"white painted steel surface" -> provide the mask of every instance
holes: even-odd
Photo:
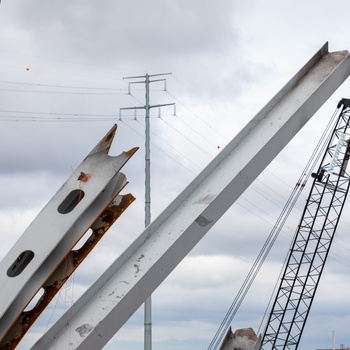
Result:
[[[7,330],[40,288],[55,269],[64,256],[72,249],[72,245],[74,245],[92,224],[100,212],[102,208],[106,206],[106,203],[110,203],[115,197],[127,184],[125,175],[119,172],[110,182],[103,192],[87,209],[85,213],[77,219],[71,229],[70,228],[57,246],[53,249],[43,264],[37,270],[33,276],[17,294],[14,302],[8,308],[1,318],[0,339],[2,339]],[[50,232],[50,228],[46,228],[46,232]],[[42,248],[38,244],[38,249]]]
[[[94,284],[32,348],[36,350],[53,349],[101,349],[146,299],[162,282],[215,223],[294,136],[319,108],[350,74],[350,60],[348,51],[329,53],[326,43],[315,55],[247,125],[164,211],[161,215],[148,226],[145,230]]]
[[[0,263],[0,289],[1,293],[0,304],[0,340],[7,330],[22,311],[65,256],[74,246],[80,238],[93,224],[96,219],[127,183],[124,175],[119,171],[137,149],[133,149],[116,157],[109,156],[108,152],[115,134],[116,126],[114,126],[89,154],[52,198],[27,229]],[[28,250],[34,251],[34,258],[19,276],[9,277],[6,272],[21,252]],[[64,214],[60,214],[57,208],[71,191],[81,188],[85,194],[71,212]],[[81,172],[89,174],[89,178],[85,183],[76,180]]]

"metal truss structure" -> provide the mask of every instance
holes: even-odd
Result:
[[[262,346],[263,350],[272,349],[283,349],[294,350],[298,348],[301,337],[325,264],[344,205],[348,193],[350,182],[350,175],[347,169],[350,155],[350,100],[342,99],[338,105],[338,119],[330,138],[329,143],[317,172],[312,174],[314,178],[312,186],[303,212],[302,217],[289,252],[284,272],[272,308],[262,340]]]

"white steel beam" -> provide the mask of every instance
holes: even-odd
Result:
[[[137,147],[112,158],[108,153],[116,131],[116,124],[87,156],[34,220],[3,259],[0,264],[0,289],[1,293],[0,304],[0,347],[5,346],[2,342],[10,328],[20,316],[22,312],[37,292],[53,274],[63,260],[87,230],[94,227],[94,223],[104,212],[127,183],[125,175],[119,171],[135,152]],[[20,338],[22,331],[20,330],[14,338]]]
[[[53,349],[101,349],[146,299],[162,282],[254,180],[350,74],[350,60],[348,51],[329,53],[327,42],[311,59],[218,155],[131,245],[39,341],[31,348],[36,350]]]

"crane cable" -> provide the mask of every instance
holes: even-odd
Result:
[[[216,350],[222,342],[232,321],[245,297],[249,290],[272,247],[282,229],[310,176],[312,170],[316,167],[328,144],[332,133],[328,130],[333,130],[332,125],[334,124],[339,108],[336,108],[332,116],[314,150],[311,156],[297,182],[281,213],[271,231],[267,239],[257,257],[229,309],[218,329],[213,339],[209,345],[207,350]],[[265,318],[268,309],[271,302],[271,299],[265,311],[263,319]],[[274,292],[276,287],[275,285]]]

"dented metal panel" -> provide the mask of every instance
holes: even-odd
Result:
[[[39,214],[0,263],[0,288],[1,292],[0,309],[1,326],[0,331],[0,340],[1,342],[11,326],[16,322],[27,305],[36,293],[40,289],[59,266],[62,261],[88,229],[92,227],[127,183],[125,175],[119,171],[135,152],[138,148],[134,148],[115,157],[110,157],[108,153],[116,131],[116,124],[88,155]],[[21,255],[24,251],[30,251],[34,253],[33,259],[25,262],[24,270]],[[18,275],[18,269],[22,270]]]
[[[350,74],[350,57],[347,51],[329,53],[327,43],[314,56],[292,79],[247,125],[160,215],[145,230],[96,282],[32,348],[37,350],[52,349],[67,349],[67,338],[73,349],[101,349],[137,309],[170,273],[254,180]]]

